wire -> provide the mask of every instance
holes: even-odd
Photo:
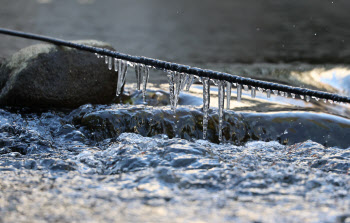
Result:
[[[270,82],[253,79],[216,71],[203,69],[164,61],[140,56],[134,56],[105,49],[74,43],[67,41],[46,36],[23,32],[2,28],[0,28],[0,33],[12,36],[42,41],[54,44],[73,48],[116,58],[132,62],[151,66],[157,69],[164,70],[173,71],[195,75],[202,77],[207,77],[212,79],[223,80],[233,83],[259,88],[274,90],[285,92],[292,94],[307,96],[330,100],[337,102],[341,102],[350,103],[350,97],[330,93],[326,92],[313,90],[305,88],[294,87]]]

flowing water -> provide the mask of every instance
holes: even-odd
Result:
[[[135,67],[137,81],[135,89],[130,85],[125,89],[132,92],[121,105],[86,105],[74,110],[31,111],[12,108],[0,110],[0,200],[0,222],[32,222],[36,221],[63,222],[170,222],[212,222],[345,222],[350,216],[350,143],[340,134],[333,136],[319,133],[318,137],[331,137],[322,144],[343,142],[342,147],[324,145],[310,140],[303,140],[298,143],[284,142],[283,137],[288,135],[292,128],[282,130],[281,135],[273,140],[261,141],[254,139],[254,131],[267,132],[259,127],[253,128],[257,121],[273,114],[254,119],[224,108],[226,94],[226,108],[230,108],[230,103],[239,103],[250,100],[248,96],[256,100],[262,97],[299,97],[305,102],[316,99],[272,91],[277,96],[272,96],[270,89],[262,89],[214,80],[215,85],[211,87],[209,78],[202,78],[201,83],[194,86],[195,76],[168,71],[169,95],[159,89],[147,90],[150,68],[139,64],[129,64],[124,61],[115,60],[115,71],[120,74],[117,85],[117,95],[124,84],[127,66]],[[341,133],[348,135],[350,123],[346,118],[332,118],[325,123],[334,123],[339,119]],[[195,89],[199,86],[203,97],[188,96],[180,91]],[[107,69],[113,69],[112,57],[106,59]],[[229,130],[232,140],[227,135],[227,125],[232,122],[233,129]],[[217,109],[209,104],[214,102],[217,97]],[[325,125],[313,118],[316,125]],[[309,130],[305,123],[300,129]],[[283,124],[283,118],[279,117],[279,125]],[[242,124],[242,120],[248,120],[248,125]],[[238,93],[231,97],[231,91]],[[325,118],[332,117],[324,114]]]

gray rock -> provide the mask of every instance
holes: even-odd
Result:
[[[97,59],[93,53],[87,52],[65,47],[61,47],[49,44],[38,44],[27,47],[21,50],[16,53],[4,63],[0,65],[0,105],[9,105],[35,107],[65,107],[74,108],[86,103],[99,104],[109,103],[115,96],[115,91],[117,80],[117,73],[109,70],[104,63],[104,59]],[[103,48],[114,49],[106,43],[93,40],[74,41],[75,42],[97,47]]]

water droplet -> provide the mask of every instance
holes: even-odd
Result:
[[[232,84],[229,82],[227,82],[226,85],[227,85],[226,88],[226,93],[227,91],[226,95],[227,99],[226,108],[229,109],[230,109],[231,93]]]

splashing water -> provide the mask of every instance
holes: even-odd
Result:
[[[206,139],[207,135],[208,123],[209,112],[210,102],[210,80],[208,77],[204,77],[202,78],[203,86],[203,113],[204,111],[203,120],[203,139]]]
[[[224,110],[224,106],[225,88],[225,81],[222,81],[222,80],[218,82],[218,97],[219,117],[219,124],[218,128],[219,132],[219,142],[221,143],[223,141],[222,130],[223,124]]]

